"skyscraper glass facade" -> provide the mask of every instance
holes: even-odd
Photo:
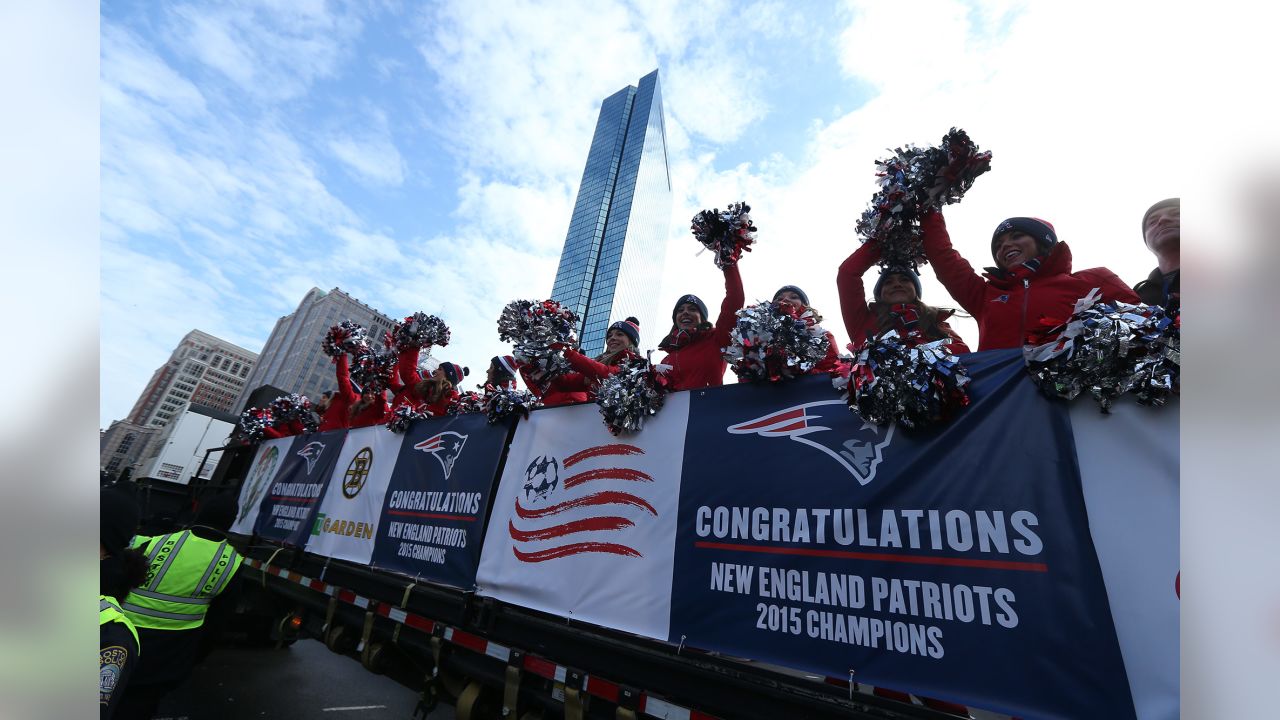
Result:
[[[590,357],[603,351],[605,334],[611,321],[635,315],[641,322],[642,347],[652,347],[667,325],[659,323],[655,310],[673,199],[667,154],[662,102],[657,69],[639,80],[638,85],[624,88],[603,101],[551,296],[583,318],[580,333],[582,351]]]

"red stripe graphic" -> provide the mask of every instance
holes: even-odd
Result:
[[[537,509],[524,508],[517,498],[516,511],[518,516],[525,519],[531,519],[544,517],[556,514],[579,507],[619,504],[627,505],[643,509],[656,516],[656,511],[647,501],[633,494],[617,491],[604,491]]]
[[[509,519],[509,534],[515,541],[522,542],[555,538],[581,532],[604,530],[619,530],[634,526],[633,522],[625,518],[611,516],[586,518],[535,530],[526,531],[516,528]]]
[[[741,424],[733,426],[730,430],[735,431],[741,431],[754,430],[771,426],[785,421],[803,418],[805,414],[804,408],[798,408],[793,410],[773,415],[748,424]]]
[[[626,468],[604,468],[581,472],[568,477],[564,480],[563,487],[567,489],[591,481],[605,479],[612,479],[645,482],[653,482],[652,477],[643,472]]]
[[[790,547],[772,547],[699,541],[694,543],[695,548],[715,549],[772,554],[824,557],[931,565],[952,566],[1015,570],[1033,572],[1048,572],[1047,564],[1039,563],[928,556],[898,555],[886,553],[870,553]]]
[[[573,454],[564,460],[563,467],[568,468],[580,462],[593,457],[608,455],[631,455],[644,454],[643,450],[627,444],[610,444],[588,448]]]
[[[518,559],[525,562],[539,562],[582,553],[605,553],[633,557],[642,557],[641,553],[627,546],[611,543],[585,542],[565,545],[534,552],[525,552],[513,547],[513,552]]]

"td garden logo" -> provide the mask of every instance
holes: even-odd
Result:
[[[373,461],[373,454],[370,447],[365,447],[356,453],[344,474],[342,493],[347,499],[354,499],[363,488],[367,480]]]

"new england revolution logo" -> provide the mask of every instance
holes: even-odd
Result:
[[[842,400],[825,400],[799,405],[729,426],[725,430],[731,434],[754,434],[770,438],[784,437],[818,450],[835,460],[863,486],[873,480],[885,450],[892,441],[895,426],[891,424],[885,429],[864,421],[851,437],[833,431],[831,426],[847,422],[849,416],[848,405]]]
[[[515,498],[514,513],[508,522],[508,532],[513,541],[512,550],[518,561],[536,563],[582,554],[599,554],[643,558],[628,530],[657,517],[657,510],[642,495],[656,490],[650,475],[637,469],[619,466],[626,464],[623,458],[644,454],[643,449],[627,444],[605,444],[584,449],[565,458],[563,462],[550,455],[538,455],[527,465],[522,492]],[[561,477],[562,468],[567,476]]]
[[[433,436],[414,445],[414,449],[434,455],[441,465],[443,469],[445,480],[449,478],[452,470],[463,449],[468,436],[451,431],[446,431]]]

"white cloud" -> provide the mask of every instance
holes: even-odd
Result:
[[[303,95],[314,81],[333,76],[350,55],[352,42],[362,29],[362,22],[355,14],[340,11],[319,0],[308,2],[242,2],[213,5],[180,5],[171,9],[168,22],[174,50],[187,54],[224,75],[249,94],[262,98],[287,99]]]
[[[329,150],[359,179],[370,184],[385,186],[400,186],[404,183],[405,162],[399,151],[387,134],[370,133],[359,137],[340,135],[331,138],[328,143]]]

